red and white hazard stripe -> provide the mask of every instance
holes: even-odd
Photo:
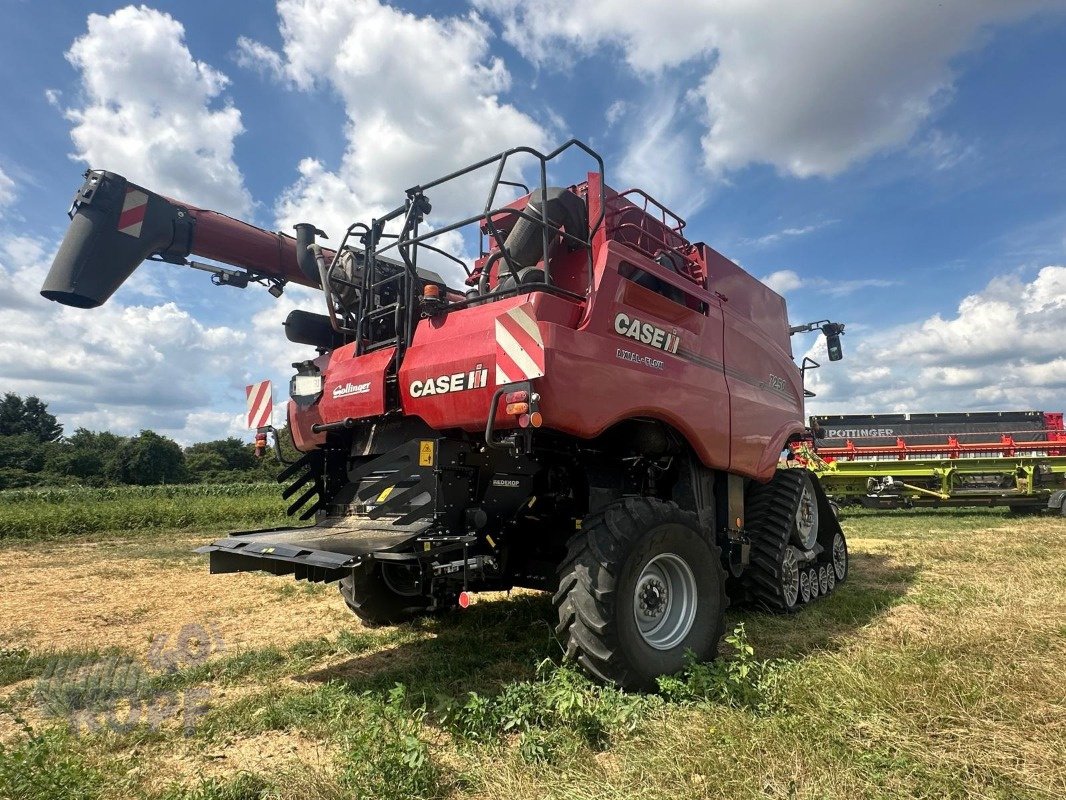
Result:
[[[247,427],[253,429],[270,426],[272,418],[272,401],[271,382],[268,380],[246,386],[247,416]]]
[[[544,343],[530,303],[526,303],[509,310],[496,318],[495,325],[496,357],[496,386],[523,381],[544,376],[545,369]]]
[[[125,196],[117,227],[119,232],[134,237],[139,237],[147,209],[148,197],[146,193],[132,187],[128,187]]]

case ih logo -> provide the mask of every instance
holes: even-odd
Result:
[[[615,316],[614,327],[616,333],[642,343],[670,353],[676,353],[680,342],[679,336],[675,333],[668,332],[652,324],[620,312]]]
[[[416,398],[486,387],[487,383],[488,370],[484,368],[483,364],[478,364],[473,371],[462,373],[456,373],[420,380],[412,381],[409,388],[411,396]]]
[[[367,394],[370,390],[371,382],[356,384],[349,382],[346,385],[335,387],[332,391],[332,398],[335,399],[354,395]]]

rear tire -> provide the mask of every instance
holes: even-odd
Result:
[[[353,569],[350,575],[340,580],[339,590],[349,609],[365,624],[371,627],[403,623],[428,613],[431,599],[421,594],[419,581],[411,575],[405,575],[397,565],[384,565],[378,561]],[[383,567],[390,570],[390,574],[383,573]]]
[[[694,514],[683,511],[674,503],[648,498],[627,498],[585,518],[581,532],[569,539],[567,556],[558,569],[560,583],[554,598],[559,620],[557,630],[567,655],[593,677],[629,689],[652,689],[658,676],[675,673],[683,667],[685,654],[690,649],[700,660],[714,659],[723,632],[726,578],[718,547]]]

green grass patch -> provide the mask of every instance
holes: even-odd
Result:
[[[690,661],[682,673],[662,680],[656,693],[636,694],[597,685],[563,659],[549,598],[525,593],[506,599],[480,598],[470,609],[400,627],[367,630],[356,625],[336,634],[221,655],[206,662],[148,675],[146,694],[222,686],[194,728],[98,730],[74,738],[68,729],[23,732],[0,751],[0,797],[137,797],[173,800],[274,800],[359,797],[408,798],[678,798],[1058,798],[1066,794],[1066,733],[1062,726],[1066,584],[1066,520],[1013,519],[1000,511],[920,511],[885,514],[857,512],[843,519],[854,561],[848,583],[796,615],[769,615],[750,608],[731,608],[726,618],[731,634],[714,663]],[[122,654],[95,653],[88,667],[73,670],[64,695],[70,708],[109,702],[88,678],[106,672],[122,688]],[[13,683],[38,674],[46,655],[14,649],[0,652],[0,675]],[[165,785],[150,779],[154,763],[180,748],[189,765],[182,780]],[[283,593],[298,600],[307,590],[288,582]],[[242,747],[264,754],[259,762],[236,755]],[[144,765],[136,777],[124,779],[132,764]],[[310,756],[308,748],[322,748],[322,760]]]
[[[77,743],[63,727],[55,727],[40,732],[26,726],[26,737],[11,745],[0,744],[0,797],[21,800],[93,800],[97,798],[114,797],[113,788],[108,786],[108,772],[89,762],[79,750]]]

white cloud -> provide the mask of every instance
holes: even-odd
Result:
[[[913,155],[930,163],[937,172],[951,169],[976,157],[978,153],[978,147],[974,144],[965,143],[961,137],[955,134],[949,134],[937,129],[933,129],[912,147],[911,151]]]
[[[739,244],[746,245],[765,246],[773,244],[785,239],[805,236],[836,223],[840,220],[833,219],[822,222],[801,226],[792,226],[752,239],[743,239]]]
[[[605,112],[605,120],[608,128],[613,126],[629,112],[629,103],[620,99],[612,102]]]
[[[115,171],[153,190],[178,197],[191,203],[239,215],[247,215],[254,205],[234,159],[234,139],[243,131],[240,112],[230,104],[217,102],[228,83],[227,77],[204,62],[194,60],[184,41],[184,26],[169,15],[143,6],[127,6],[108,16],[90,14],[87,33],[75,40],[65,57],[80,72],[82,105],[65,109],[65,116],[74,123],[71,133],[77,159],[94,167]],[[56,92],[49,97],[56,104],[60,98]]]
[[[794,270],[780,270],[763,277],[760,280],[776,292],[782,294],[792,291],[802,286],[803,282],[799,275]]]
[[[261,43],[244,36],[239,36],[237,43],[236,62],[239,66],[256,70],[261,73],[280,80],[284,75],[284,63],[282,57],[275,51]]]
[[[4,208],[10,206],[13,202],[16,196],[16,186],[15,181],[8,176],[1,167],[0,170],[0,215],[2,215]]]
[[[823,362],[823,368],[812,373],[808,384],[820,396],[807,407],[811,413],[862,413],[888,411],[941,411],[994,409],[1021,409],[1062,410],[1066,396],[1066,356],[1063,352],[1063,333],[1066,329],[1066,266],[1047,266],[1028,283],[1015,276],[998,276],[979,292],[962,299],[954,316],[935,315],[921,322],[844,338],[846,360],[835,364],[826,363],[824,341],[821,337],[807,354]]]
[[[502,61],[489,55],[490,29],[475,15],[447,18],[419,17],[370,0],[278,0],[284,55],[246,39],[240,46],[246,60],[279,75],[303,91],[326,87],[339,95],[345,103],[347,148],[337,169],[310,158],[299,162],[299,178],[281,197],[275,209],[279,228],[311,220],[337,241],[349,224],[399,205],[407,188],[517,144],[546,147],[546,131],[538,122],[498,97],[509,88],[510,76]],[[484,194],[471,195],[468,185],[429,192],[434,208],[430,223],[480,209]]]
[[[55,249],[42,240],[4,235],[0,255],[0,325],[8,334],[0,343],[4,390],[40,396],[70,432],[80,426],[131,433],[147,426],[189,443],[208,431],[203,426],[205,410],[232,395],[231,408],[239,407],[249,372],[245,362],[258,359],[249,346],[250,334],[226,325],[205,325],[172,301],[152,305],[126,304],[117,299],[91,312],[45,301],[38,293]],[[211,439],[226,432],[220,428],[211,430]]]
[[[683,96],[674,88],[663,86],[651,96],[638,112],[630,114],[626,125],[624,154],[618,164],[618,173],[621,183],[616,185],[614,176],[608,173],[607,182],[620,190],[635,186],[647,191],[676,213],[685,217],[697,211],[708,199],[708,187],[696,179],[691,166],[699,161],[698,145],[687,132],[683,123],[690,111]]]
[[[765,163],[795,177],[831,176],[872,155],[906,145],[950,93],[953,83],[952,58],[977,42],[983,29],[1022,18],[1042,9],[1063,9],[1063,0],[945,0],[936,4],[899,0],[882,0],[876,3],[782,3],[777,0],[731,0],[713,3],[697,0],[650,3],[645,0],[548,0],[535,4],[509,0],[475,0],[475,5],[501,19],[505,39],[535,63],[550,68],[559,62],[559,53],[586,52],[601,46],[617,46],[631,69],[648,77],[687,63],[707,63],[707,70],[693,93],[703,107],[706,127],[702,140],[704,165],[715,175],[753,163]]]
[[[821,277],[809,278],[801,277],[796,271],[787,269],[773,272],[761,278],[761,281],[780,294],[785,294],[798,288],[817,289],[819,293],[835,297],[843,297],[867,289],[885,288],[898,285],[897,281],[876,278],[860,279],[834,280]]]

